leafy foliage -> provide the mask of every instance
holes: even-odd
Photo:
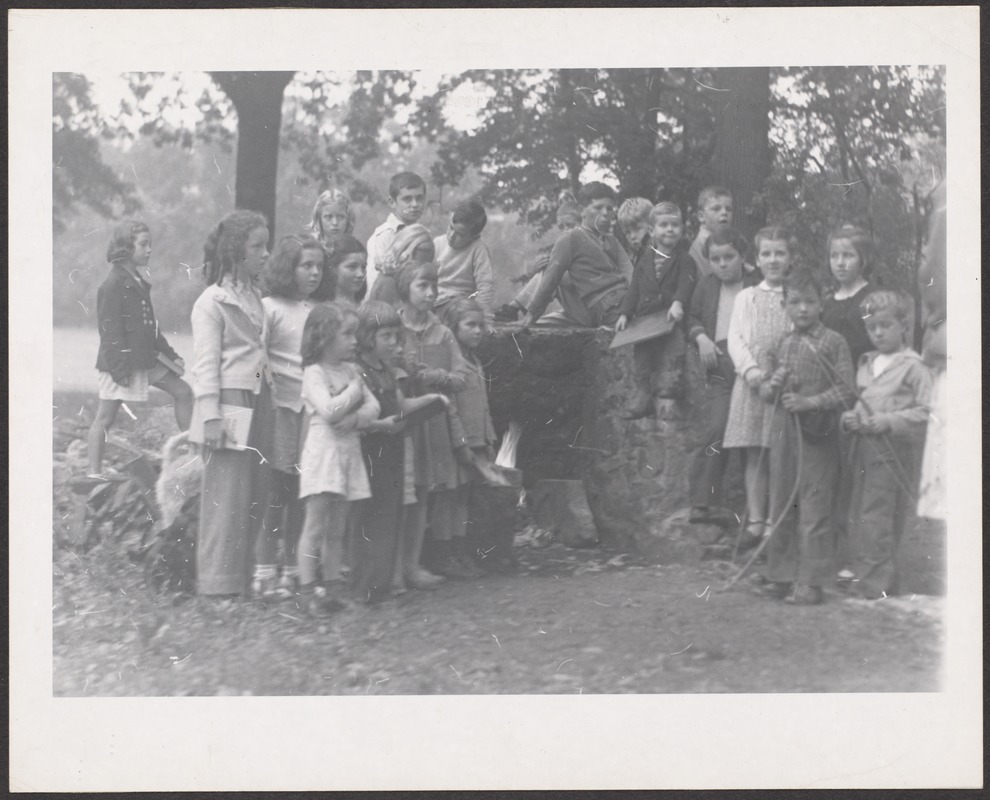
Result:
[[[54,231],[59,232],[65,229],[67,218],[77,211],[80,204],[91,208],[106,217],[133,212],[139,208],[133,184],[125,180],[103,162],[100,153],[100,140],[112,137],[114,133],[92,100],[89,81],[84,76],[70,73],[53,73],[53,185]]]

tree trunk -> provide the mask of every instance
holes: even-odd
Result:
[[[294,72],[212,72],[211,76],[230,98],[238,113],[238,137],[236,167],[235,207],[259,211],[269,220],[270,244],[274,242],[277,174],[282,102],[285,88],[293,76]]]
[[[734,225],[750,238],[766,222],[765,206],[760,195],[771,170],[769,142],[770,80],[769,68],[721,68],[716,73],[719,83],[718,88],[730,90],[724,93],[725,105],[717,123],[715,148],[710,165],[710,177],[713,182],[723,185],[733,193],[735,204]]]

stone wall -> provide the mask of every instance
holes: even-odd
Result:
[[[623,549],[642,549],[655,542],[662,520],[688,504],[688,470],[692,456],[701,442],[707,407],[703,376],[696,352],[689,351],[684,401],[663,410],[660,417],[627,422],[619,417],[631,390],[631,348],[607,349],[613,334],[604,330],[572,329],[537,329],[513,335],[500,328],[483,345],[481,356],[490,381],[490,399],[496,430],[501,434],[512,419],[525,427],[519,448],[517,465],[523,472],[525,486],[532,487],[540,478],[582,478],[601,541]],[[739,486],[738,468],[734,463],[727,478],[729,486]]]

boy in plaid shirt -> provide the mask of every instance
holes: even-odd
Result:
[[[767,575],[770,595],[796,605],[813,605],[823,602],[822,585],[834,577],[834,532],[832,524],[839,472],[838,414],[855,403],[853,367],[845,338],[821,324],[822,288],[811,271],[797,268],[785,278],[783,305],[794,327],[762,359],[760,367],[767,376],[759,392],[766,402],[780,402],[771,428],[770,475],[770,518],[774,523],[783,516],[770,540]]]

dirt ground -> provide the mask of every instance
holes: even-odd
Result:
[[[309,695],[336,694],[451,694],[933,691],[939,689],[943,641],[944,597],[909,595],[868,603],[830,592],[823,606],[800,609],[763,598],[750,577],[726,592],[718,592],[731,570],[723,561],[705,561],[696,566],[658,564],[602,549],[577,550],[517,537],[518,569],[470,581],[449,582],[434,592],[412,592],[374,608],[358,607],[318,624],[301,616],[291,601],[270,605],[247,600],[224,604],[194,596],[152,596],[119,541],[108,537],[84,552],[56,546],[53,551],[54,694],[58,696]],[[88,412],[85,399],[66,394],[55,401],[55,523],[70,504],[67,479],[84,471],[82,435]],[[114,435],[152,452],[172,429],[167,408],[135,409],[137,420],[123,419]]]

